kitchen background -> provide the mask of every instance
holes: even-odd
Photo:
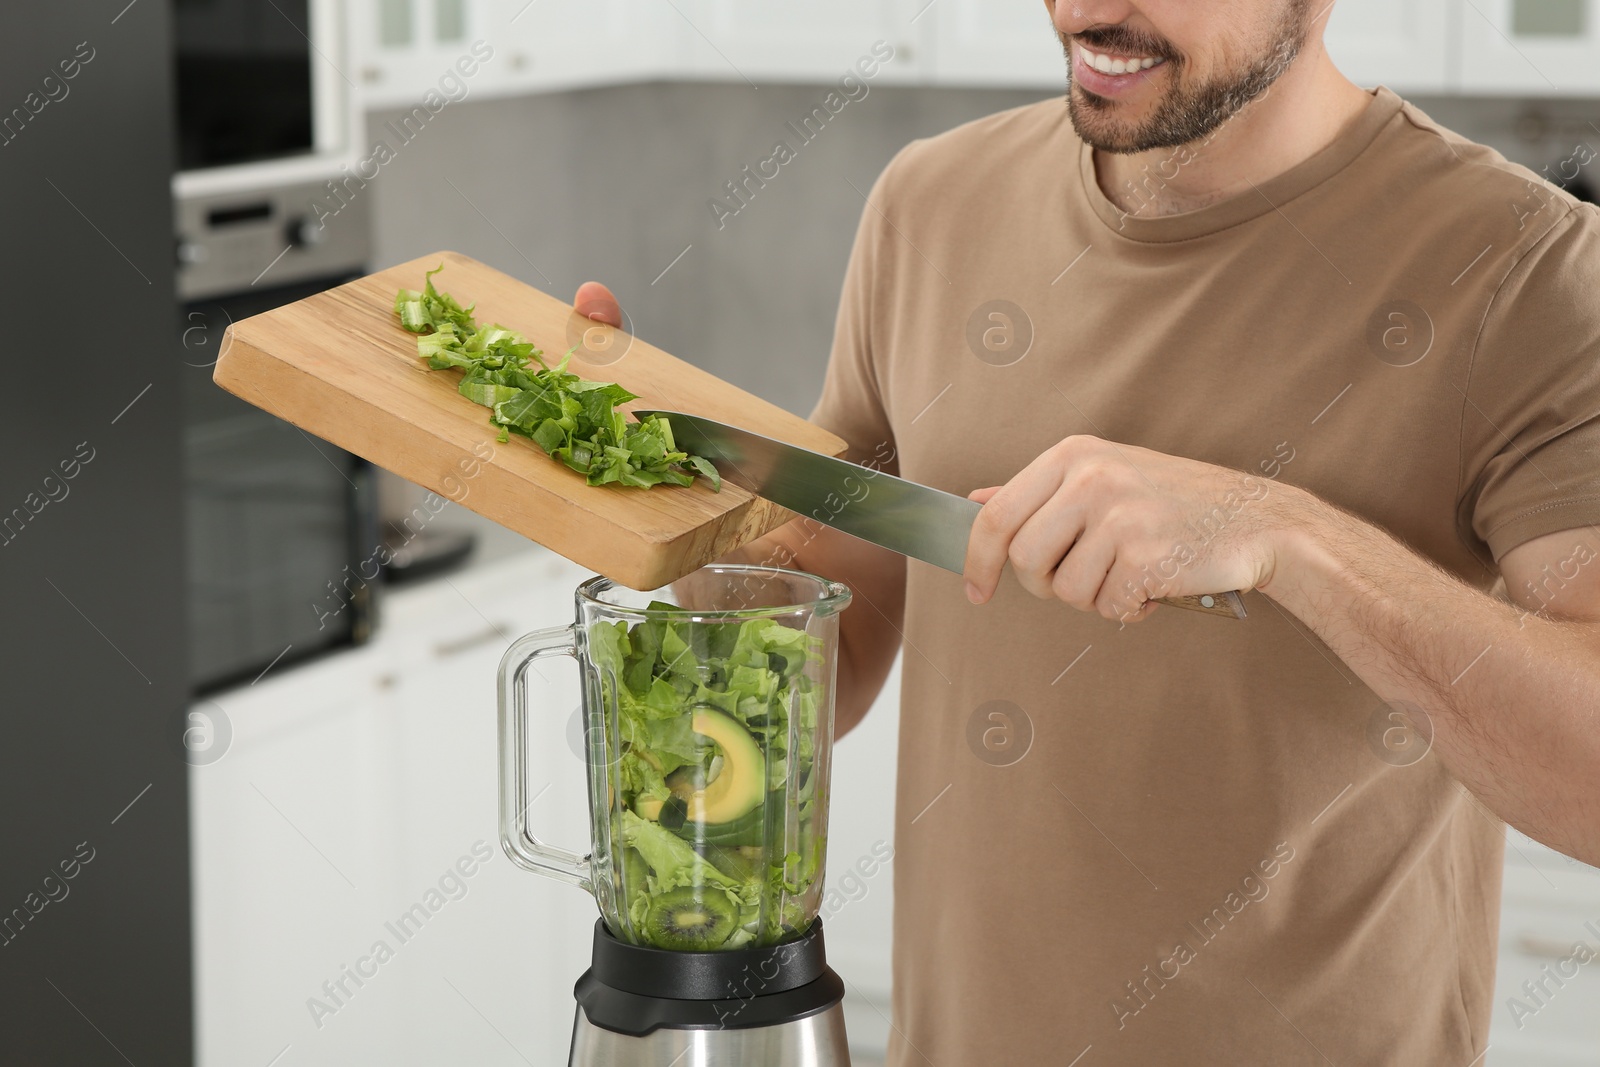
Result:
[[[18,330],[0,434],[0,520],[36,495],[0,537],[7,638],[0,646],[8,734],[0,750],[6,828],[0,882],[0,1022],[11,1062],[261,1064],[564,1064],[574,978],[586,967],[593,903],[581,892],[514,870],[496,845],[494,674],[501,652],[521,632],[569,621],[578,567],[220,395],[209,377],[227,322],[365,272],[443,248],[465,252],[565,299],[588,277],[614,287],[638,335],[799,413],[818,393],[849,243],[873,178],[901,145],[979,116],[1063,92],[1063,61],[1038,0],[830,0],[802,5],[726,0],[113,0],[32,13],[0,78],[0,189],[8,206],[7,286]],[[1600,3],[1595,0],[1338,0],[1327,43],[1352,78],[1398,90],[1447,125],[1592,198],[1600,125]],[[837,750],[827,915],[830,961],[848,982],[847,1017],[858,1064],[871,1064],[888,1034],[891,864],[874,862],[892,836],[897,688],[893,678],[872,714]],[[1600,873],[1510,834],[1492,1062],[1553,1067],[1600,1057],[1600,978],[1585,969],[1533,1016],[1513,1017],[1507,1001],[1566,953],[1600,898]],[[575,682],[558,667],[543,673],[550,745],[536,754],[536,820],[551,841],[575,845],[586,836]],[[374,973],[349,977],[392,921],[432,894],[445,902]],[[813,112],[875,46],[894,55],[851,85],[838,112]],[[729,193],[782,139],[799,148],[775,178]],[[384,580],[359,573],[378,542],[404,551]],[[476,849],[471,878],[441,880]]]

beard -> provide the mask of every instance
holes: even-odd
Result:
[[[1241,68],[1197,85],[1183,84],[1184,60],[1164,41],[1117,26],[1077,34],[1090,49],[1166,58],[1168,89],[1149,118],[1135,124],[1115,117],[1120,103],[1071,83],[1073,63],[1069,41],[1062,39],[1067,54],[1069,87],[1067,97],[1069,117],[1080,138],[1093,147],[1110,153],[1130,154],[1158,148],[1175,148],[1205,138],[1264,92],[1287,70],[1303,46],[1309,29],[1309,0],[1289,0],[1266,46]]]

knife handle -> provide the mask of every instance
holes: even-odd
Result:
[[[1247,619],[1247,612],[1240,593],[1235,590],[1226,593],[1216,594],[1192,595],[1157,598],[1158,602],[1170,606],[1233,619]]]

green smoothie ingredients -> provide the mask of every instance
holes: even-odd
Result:
[[[500,429],[498,440],[506,443],[511,432],[530,438],[547,453],[586,477],[589,485],[619,485],[646,488],[659,484],[689,486],[697,473],[720,491],[720,476],[711,461],[676,449],[668,420],[654,416],[629,424],[616,406],[638,397],[617,384],[584,380],[566,369],[571,352],[553,369],[541,359],[543,353],[521,335],[496,324],[483,328],[450,294],[437,292],[431,279],[442,267],[426,273],[424,291],[400,290],[393,305],[403,328],[418,334],[418,353],[434,371],[454,367],[465,371],[457,390],[464,396],[492,410],[489,421]]]
[[[723,622],[689,618],[683,609],[656,601],[649,606],[681,617],[596,623],[588,631],[588,653],[600,676],[602,706],[619,709],[609,750],[622,753],[613,769],[612,839],[619,912],[626,915],[635,941],[667,949],[707,950],[779,943],[804,933],[802,899],[821,878],[825,843],[819,829],[813,742],[821,700],[820,684],[805,668],[822,662],[818,639],[771,619]]]

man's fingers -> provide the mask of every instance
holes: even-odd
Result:
[[[1095,599],[1094,609],[1105,618],[1126,623],[1140,621],[1151,613],[1156,606],[1153,597],[1162,594],[1162,587],[1148,572],[1148,567],[1139,572],[1120,559],[1111,565]]]
[[[982,505],[986,504],[1004,487],[998,486],[991,486],[978,489],[968,494],[968,498]],[[975,586],[969,581],[966,586],[968,598],[974,603],[981,603],[987,597],[980,597]],[[969,561],[970,559],[970,537],[969,539]]]
[[[1084,518],[1080,505],[1058,492],[1035,510],[1011,539],[1007,555],[1014,575],[1029,593],[1042,599],[1054,598],[1053,581],[1058,567],[1071,563],[1077,552],[1075,548],[1084,532]],[[1104,565],[1108,568],[1115,554],[1109,550]]]
[[[1131,613],[1117,614],[1107,614],[1106,618],[1126,624],[1138,623],[1144,621],[1160,607],[1156,600],[1145,601],[1138,610]]]
[[[1095,611],[1102,586],[1116,559],[1116,546],[1111,540],[1103,536],[1080,536],[1070,548],[1050,578],[1050,591],[1058,599],[1078,610]]]
[[[600,282],[588,281],[579,286],[574,301],[575,310],[584,317],[620,328],[623,323],[620,305],[610,290]]]
[[[975,521],[969,540],[964,569],[967,597],[975,604],[985,603],[992,595],[1008,556],[1012,539],[1022,526],[1061,486],[1062,471],[1046,457],[1041,457],[1022,471],[987,500]]]

